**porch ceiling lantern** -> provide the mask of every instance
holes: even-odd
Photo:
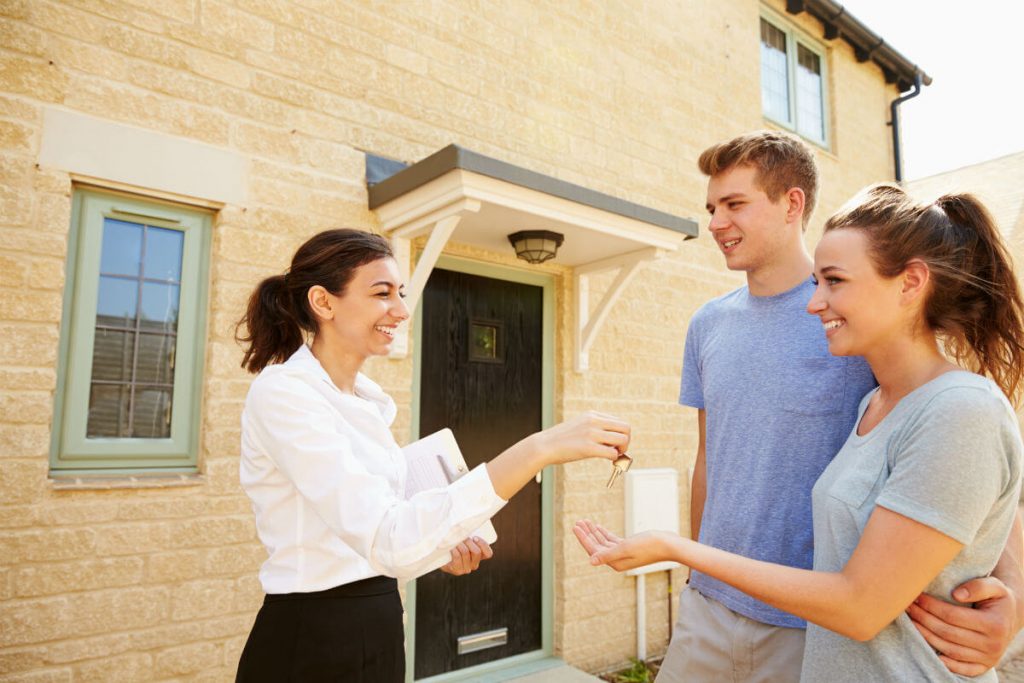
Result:
[[[576,371],[581,372],[588,367],[587,353],[611,308],[641,265],[678,249],[683,241],[698,236],[697,222],[649,208],[451,145],[369,186],[369,208],[377,213],[384,233],[389,237],[406,283],[407,305],[414,312],[436,261],[450,239],[498,253],[511,251],[507,236],[523,225],[564,235],[564,242],[549,262],[573,268],[576,318],[574,346]],[[619,272],[596,306],[590,307],[590,276],[611,269]],[[404,326],[393,343],[392,357],[405,357],[409,346]],[[419,259],[412,265],[412,239],[427,236]]]
[[[532,264],[538,264],[543,263],[555,257],[558,249],[564,241],[564,236],[556,232],[544,230],[524,230],[508,235],[508,238],[514,249],[517,257]]]

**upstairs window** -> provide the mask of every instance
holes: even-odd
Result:
[[[85,190],[75,190],[62,335],[62,363],[59,371],[52,470],[194,470],[197,462],[199,412],[204,351],[209,249],[209,215],[196,209]]]
[[[827,146],[828,138],[826,108],[825,61],[822,51],[791,29],[786,29],[782,23],[762,17],[760,25],[761,45],[761,86],[763,114],[770,120],[822,146]]]

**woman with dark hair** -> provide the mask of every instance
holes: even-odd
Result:
[[[397,326],[408,318],[399,271],[386,239],[357,230],[330,230],[314,236],[298,249],[287,273],[264,279],[252,294],[237,337],[246,345],[242,365],[256,376],[243,409],[240,481],[253,503],[258,534],[270,553],[259,574],[267,595],[242,654],[237,675],[239,681],[333,681],[387,683],[404,681],[402,609],[395,578],[412,578],[437,565],[547,465],[594,457],[614,461],[629,444],[629,426],[616,418],[592,412],[530,436],[443,488],[422,491],[405,500],[406,462],[389,429],[396,412],[394,401],[359,371],[368,357],[388,354]],[[456,553],[452,574],[466,571],[466,553]],[[472,566],[485,555],[470,538]]]
[[[820,317],[832,355],[865,357],[880,385],[862,399],[857,424],[813,488],[814,571],[748,559],[669,534],[650,533],[622,539],[586,519],[573,529],[594,563],[622,570],[663,560],[676,560],[809,622],[801,681],[965,681],[945,667],[943,653],[929,645],[905,612],[921,592],[946,600],[965,580],[989,574],[999,561],[1010,534],[1022,534],[1015,512],[1021,486],[1022,444],[1016,416],[1007,397],[1018,402],[1024,387],[1024,310],[1020,290],[998,230],[982,205],[970,195],[946,195],[933,204],[915,203],[898,186],[880,185],[869,189],[829,219],[814,257],[817,288],[806,310]],[[991,671],[970,680],[996,680]]]

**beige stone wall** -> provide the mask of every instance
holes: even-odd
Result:
[[[451,142],[525,167],[678,215],[703,216],[704,182],[693,161],[709,143],[765,124],[759,111],[758,3],[737,1],[570,6],[536,1],[359,3],[261,0],[127,1],[15,0],[0,4],[0,608],[0,676],[10,680],[229,680],[261,596],[255,573],[264,553],[256,541],[249,506],[237,483],[238,417],[248,384],[231,331],[249,290],[260,277],[279,270],[302,239],[328,226],[376,227],[376,217],[366,209],[362,151],[413,161]],[[226,148],[250,159],[249,202],[220,209],[214,223],[200,480],[187,486],[62,490],[48,480],[48,457],[72,184],[67,171],[36,167],[44,108],[50,105]],[[742,281],[724,270],[714,244],[704,236],[638,274],[619,302],[591,351],[589,373],[572,372],[572,279],[558,267],[556,414],[560,418],[590,407],[620,414],[636,427],[633,452],[642,466],[688,467],[696,444],[694,415],[675,404],[686,323],[699,304]],[[634,580],[588,567],[567,526],[583,515],[622,527],[621,491],[605,493],[606,464],[586,463],[567,467],[556,480],[556,654],[593,672],[621,664],[634,652]],[[856,63],[847,44],[827,45],[831,79],[833,146],[819,154],[825,187],[814,225],[859,186],[891,175],[886,103],[895,95],[875,66]],[[402,406],[395,433],[402,442],[409,438],[412,361],[373,360],[368,369]],[[667,577],[648,580],[648,649],[657,654],[668,640]],[[821,34],[813,19],[796,18],[814,37]],[[454,244],[450,253],[472,253]]]

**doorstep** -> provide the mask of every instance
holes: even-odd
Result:
[[[505,680],[517,683],[602,683],[601,679],[567,665],[557,667]]]

